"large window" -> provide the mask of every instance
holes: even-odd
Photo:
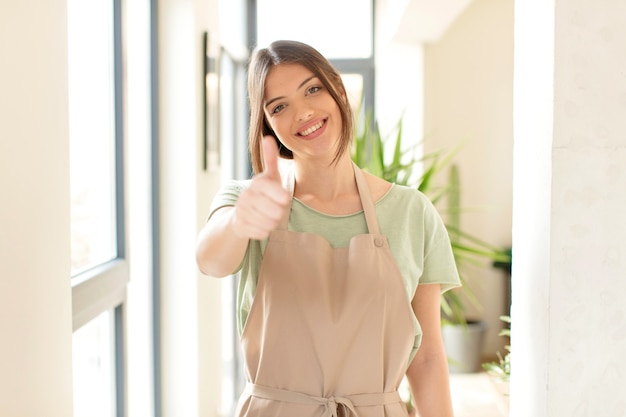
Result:
[[[125,415],[124,358],[124,313],[128,267],[125,258],[124,172],[123,167],[122,81],[121,0],[68,0],[68,52],[70,137],[72,305],[73,303],[74,417],[109,417]]]
[[[113,33],[113,4],[111,0],[101,0],[93,2],[85,2],[78,0],[68,0],[68,9],[70,138],[71,184],[71,241],[72,271],[74,276],[96,265],[109,261],[117,256],[115,194],[116,157],[115,152],[115,87]]]

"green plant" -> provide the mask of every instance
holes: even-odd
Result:
[[[510,344],[505,345],[506,354],[503,357],[500,352],[497,352],[498,361],[494,361],[483,364],[483,368],[487,371],[487,373],[503,382],[508,382],[510,378],[510,359],[511,349]],[[501,330],[499,335],[509,338],[511,337],[510,328],[511,320],[510,316],[500,316],[500,319],[506,323],[508,323],[508,327]]]
[[[460,217],[462,210],[460,206],[460,180],[457,166],[451,162],[461,147],[460,145],[449,151],[443,150],[424,155],[418,156],[416,146],[405,148],[403,144],[402,118],[393,129],[394,135],[387,138],[382,137],[376,123],[372,120],[371,115],[367,114],[358,133],[355,137],[351,155],[354,162],[363,169],[390,182],[402,185],[415,187],[429,198],[439,211],[447,214],[446,226],[449,234],[455,261],[461,277],[461,283],[465,284],[463,265],[467,262],[480,264],[481,261],[504,262],[510,261],[510,256],[507,252],[461,230]],[[468,285],[463,285],[462,289],[449,291],[442,295],[442,323],[467,324],[464,299],[478,306],[478,302]],[[447,181],[443,181],[443,185],[437,185],[436,177],[446,172],[448,173]],[[421,175],[417,176],[414,174],[421,165]],[[386,149],[393,149],[390,157],[386,154]]]

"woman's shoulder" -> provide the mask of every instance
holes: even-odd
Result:
[[[431,200],[423,193],[415,187],[410,187],[405,185],[393,184],[386,196],[395,204],[399,204],[400,203],[404,205],[425,207],[430,208],[433,206]]]
[[[373,200],[378,203],[384,203],[401,204],[406,207],[407,205],[413,207],[418,206],[431,208],[432,204],[429,198],[415,187],[411,187],[392,183],[363,170],[363,173],[371,193]]]
[[[393,185],[393,184],[366,171],[362,170],[363,175],[366,180],[369,189],[371,194],[374,201],[378,201],[388,194]]]

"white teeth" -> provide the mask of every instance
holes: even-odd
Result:
[[[300,133],[301,136],[307,136],[314,132],[323,126],[323,122],[319,122],[319,123],[311,127]]]

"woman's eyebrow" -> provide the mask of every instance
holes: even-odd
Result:
[[[317,75],[312,75],[303,81],[297,88],[298,91],[300,89],[305,85],[311,80],[317,77],[315,76]],[[264,106],[266,108],[276,101],[284,98],[284,96],[280,96],[271,99],[266,102]]]
[[[317,76],[313,75],[306,79],[298,86],[297,90],[301,89],[301,88],[311,80]]]

